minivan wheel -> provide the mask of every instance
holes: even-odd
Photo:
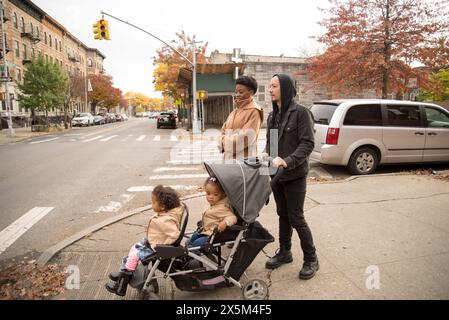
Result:
[[[357,175],[361,175],[372,174],[376,169],[378,165],[379,161],[376,151],[371,148],[367,147],[363,147],[355,151],[352,155],[348,164],[348,169],[351,174]]]

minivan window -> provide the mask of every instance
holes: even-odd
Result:
[[[315,123],[320,124],[329,125],[329,124],[334,113],[337,107],[337,105],[331,104],[313,104],[310,110],[313,116],[314,120]]]
[[[350,108],[347,112],[344,121],[343,125],[364,126],[382,126],[382,117],[381,108],[380,104],[370,104],[368,105],[357,105]]]
[[[419,106],[403,105],[387,105],[386,109],[387,111],[387,124],[390,126],[415,127],[421,127],[421,119]]]
[[[425,106],[425,110],[427,121],[427,125],[428,127],[437,128],[449,128],[449,118],[448,114],[434,108],[426,107]]]

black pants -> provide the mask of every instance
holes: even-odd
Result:
[[[289,250],[291,249],[291,245],[292,229],[296,230],[300,239],[301,248],[303,252],[305,261],[314,261],[316,258],[316,252],[311,231],[304,217],[304,204],[306,192],[306,177],[294,180],[276,183],[273,187],[273,192],[277,209],[277,213],[279,217],[279,240],[281,248]]]

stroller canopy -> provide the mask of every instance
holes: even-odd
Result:
[[[261,165],[249,165],[243,161],[235,160],[231,162],[229,161],[219,163],[215,162],[205,162],[204,165],[210,176],[215,176],[218,180],[229,199],[231,204],[243,220],[248,223],[253,223],[258,216],[260,211],[268,200],[271,192],[269,176],[261,173]]]

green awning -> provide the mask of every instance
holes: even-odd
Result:
[[[235,81],[232,74],[197,74],[197,90],[204,90],[209,93],[224,92],[235,92]]]

